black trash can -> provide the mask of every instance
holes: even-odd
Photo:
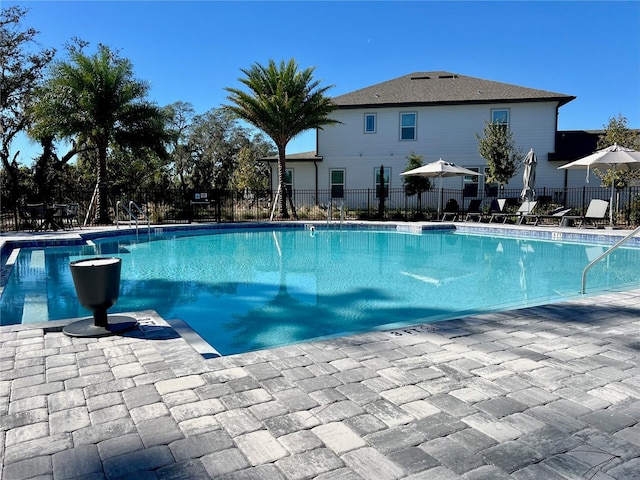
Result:
[[[119,299],[121,267],[121,259],[114,257],[100,257],[74,261],[69,264],[77,296],[81,305],[93,313],[93,317],[74,322],[63,328],[63,332],[70,336],[93,337],[111,335],[125,331],[135,326],[136,322],[134,318],[119,316],[108,317],[107,310],[113,306]]]

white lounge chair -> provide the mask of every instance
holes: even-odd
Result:
[[[534,214],[532,213],[523,215],[523,221],[526,223],[528,219],[533,219],[533,225],[536,226],[542,221],[549,222],[554,222],[557,220],[559,225],[562,223],[564,216],[568,214],[571,210],[571,209],[563,206],[555,209],[550,212],[546,214]]]
[[[531,214],[537,203],[537,201],[524,201],[520,206],[518,210],[514,213],[493,213],[490,222],[492,222],[496,219],[502,219],[502,223],[506,223],[509,218],[514,218],[516,223],[520,224],[524,218],[524,214],[525,215]]]
[[[577,226],[580,227],[585,221],[594,224],[598,221],[606,220],[607,210],[609,206],[609,202],[599,199],[592,199],[584,215],[578,219],[578,223]]]

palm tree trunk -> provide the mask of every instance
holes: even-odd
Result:
[[[279,200],[280,203],[279,208],[279,215],[281,219],[289,219],[289,214],[287,208],[287,200],[289,196],[288,190],[286,186],[286,165],[285,146],[278,145],[278,149],[279,157],[278,168],[279,188],[281,194]]]
[[[108,195],[107,172],[106,163],[107,149],[99,147],[98,150],[98,159],[97,182],[98,187],[96,201],[96,215],[94,219],[94,224],[103,225],[107,225],[111,223],[108,212]]]

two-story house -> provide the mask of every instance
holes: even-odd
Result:
[[[576,98],[569,95],[481,79],[447,72],[438,71],[414,73],[335,97],[337,109],[330,115],[342,123],[317,131],[317,152],[287,155],[287,168],[292,188],[303,190],[314,190],[375,188],[383,165],[387,187],[402,187],[400,173],[406,169],[408,154],[422,155],[424,164],[441,159],[484,173],[486,160],[479,156],[477,134],[482,136],[485,122],[500,122],[507,125],[523,155],[532,148],[538,157],[537,184],[552,187],[565,187],[565,172],[556,170],[564,161],[556,155],[557,121],[560,107]],[[469,192],[478,191],[481,197],[484,190],[484,176],[445,179],[445,188],[466,188]],[[515,175],[508,187],[518,188],[522,186],[522,175]],[[277,185],[277,171],[273,168],[273,185]]]

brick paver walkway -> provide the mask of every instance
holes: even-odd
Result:
[[[0,477],[5,480],[36,478],[81,479],[379,479],[632,479],[640,477],[640,291],[577,300],[569,303],[480,316],[399,331],[371,333],[220,358],[206,359],[153,312],[136,312],[145,328],[119,337],[95,339],[70,338],[60,332],[62,322],[0,327]]]

